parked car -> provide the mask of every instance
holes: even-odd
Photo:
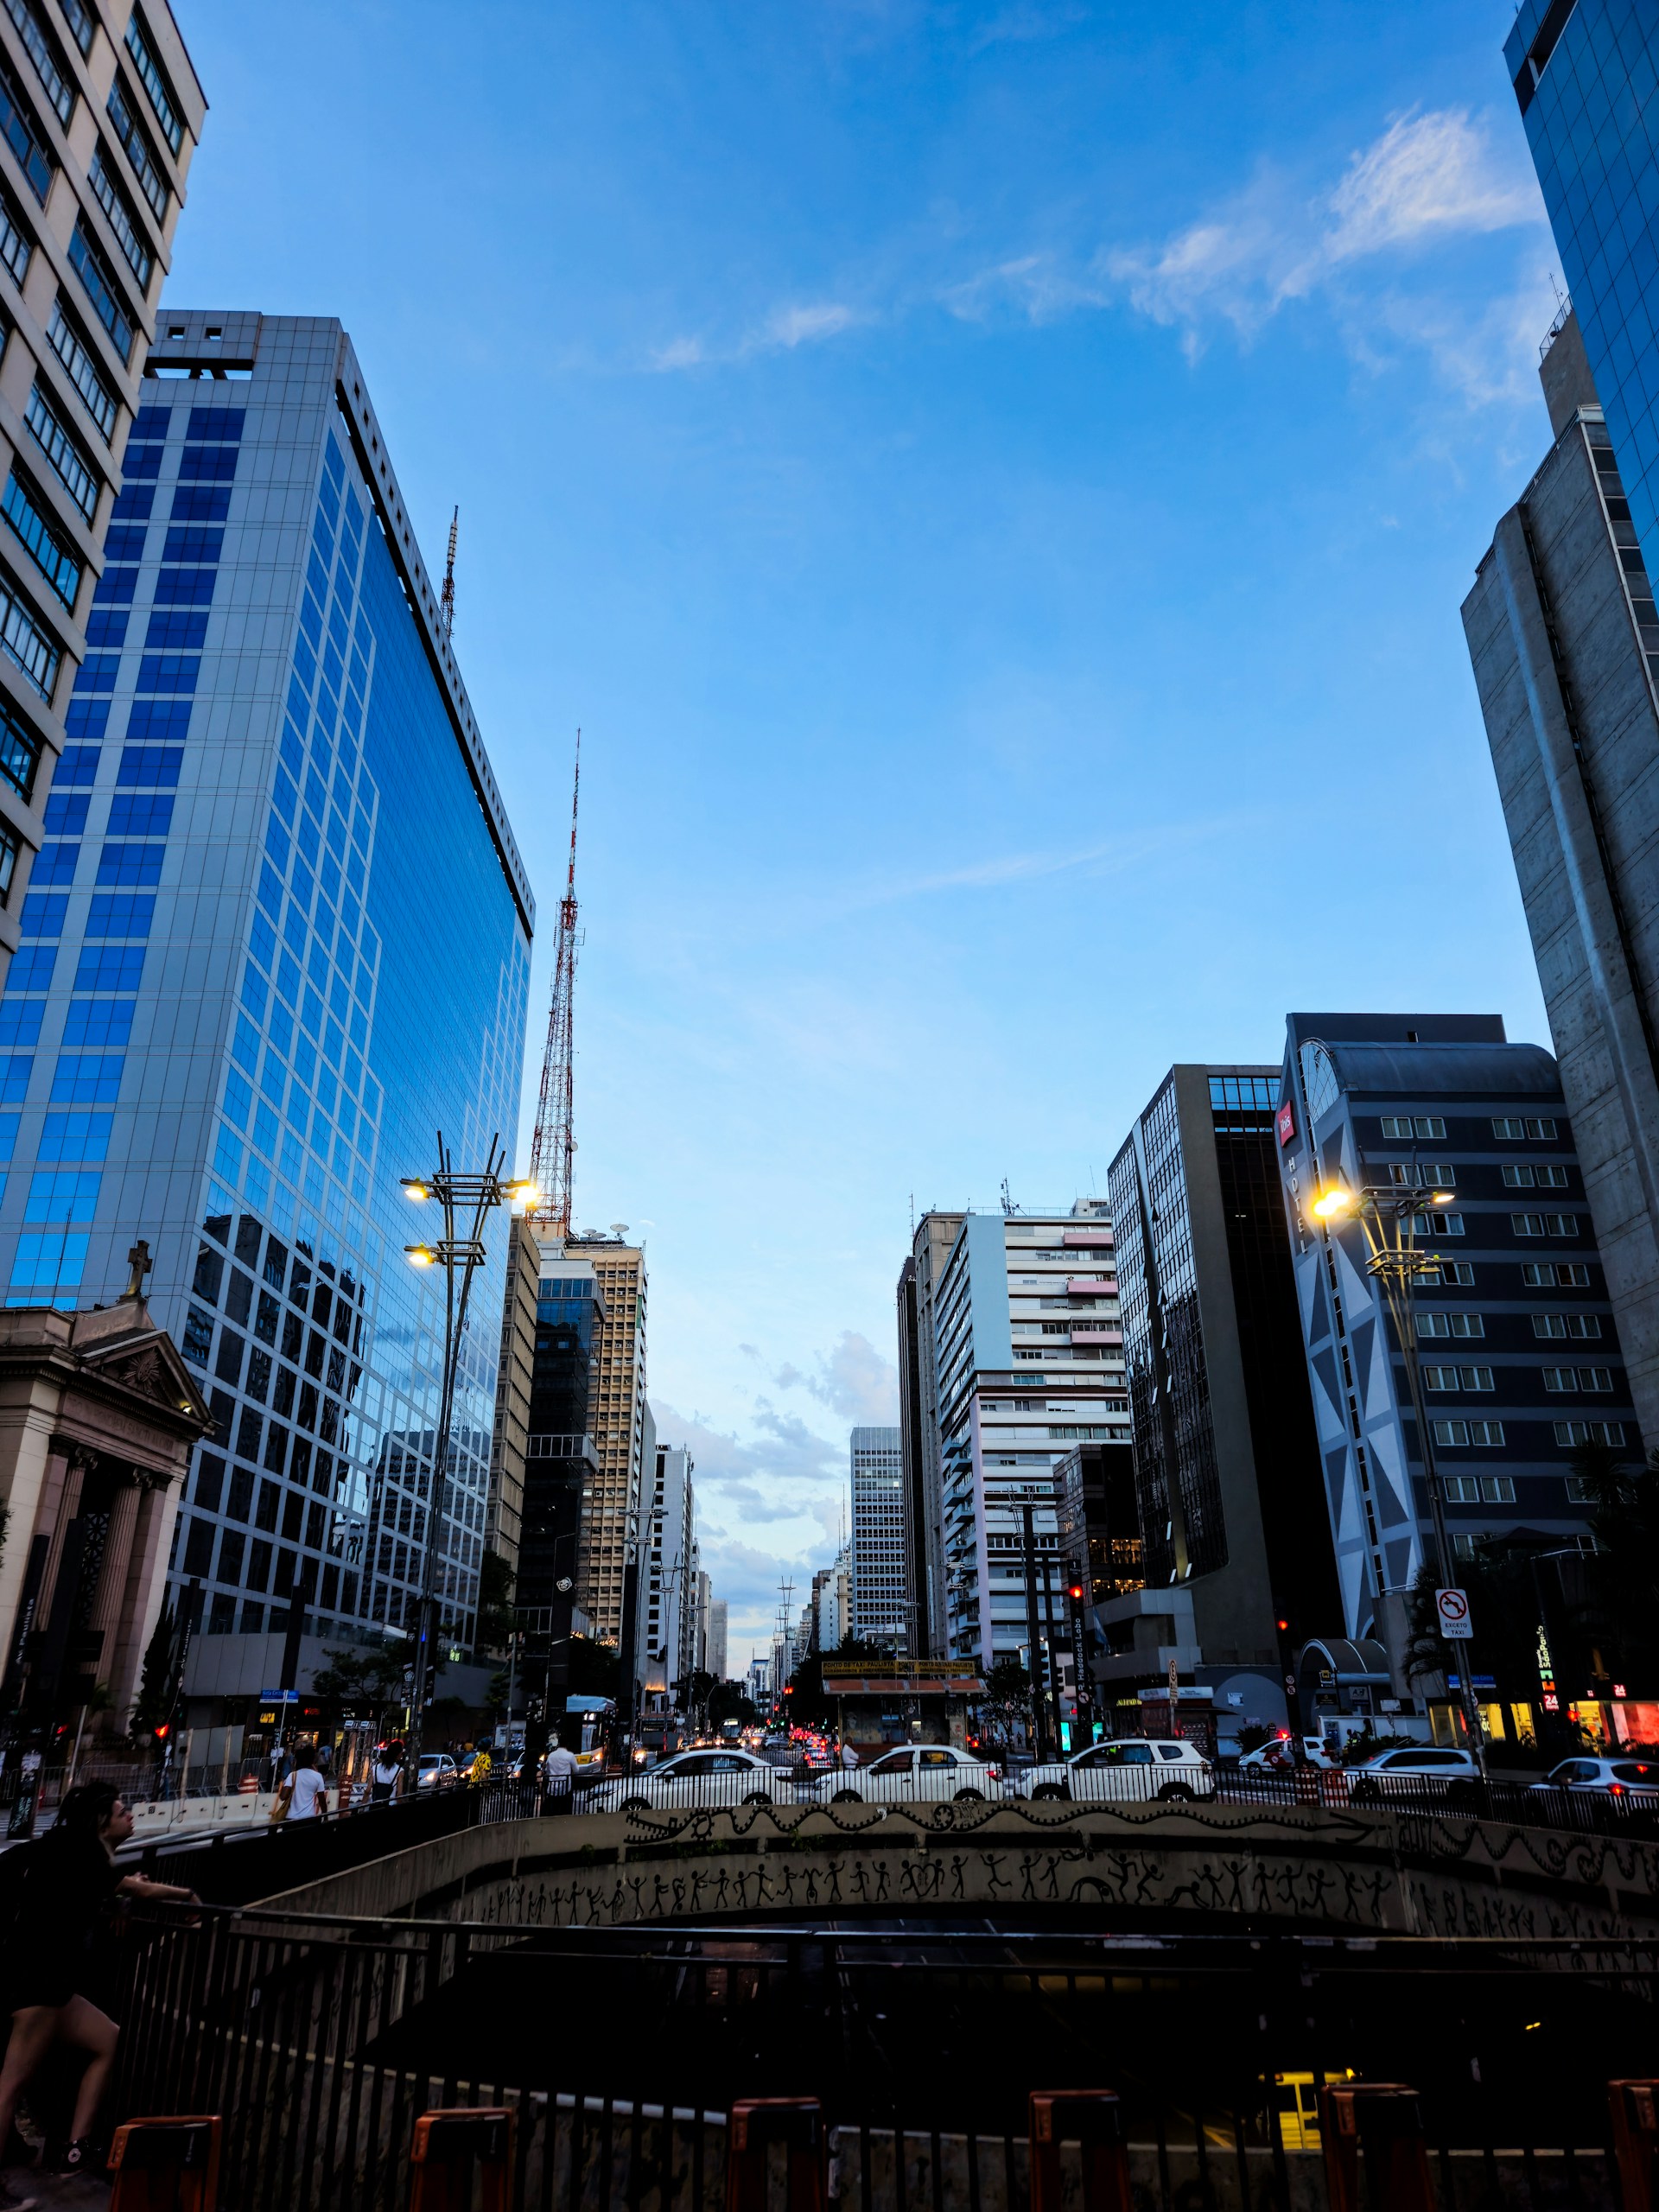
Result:
[[[882,1754],[870,1764],[815,1777],[805,1785],[818,1802],[868,1802],[883,1804],[922,1801],[984,1802],[1000,1799],[1003,1794],[1000,1769],[969,1752],[945,1745],[905,1745]]]
[[[725,1748],[689,1751],[673,1755],[652,1766],[598,1783],[582,1794],[584,1810],[685,1809],[793,1802],[792,1786],[775,1764],[745,1751]]]
[[[422,1754],[417,1777],[417,1790],[423,1791],[445,1789],[457,1785],[461,1779],[461,1771],[454,1758],[447,1753]]]
[[[1472,1752],[1420,1744],[1382,1751],[1350,1770],[1351,1802],[1361,1805],[1379,1803],[1392,1796],[1410,1795],[1414,1786],[1430,1780],[1452,1785],[1447,1794],[1454,1799],[1467,1794],[1479,1780],[1479,1767]]]
[[[1659,1764],[1626,1758],[1597,1757],[1575,1757],[1561,1762],[1532,1789],[1539,1790],[1567,1789],[1577,1795],[1586,1794],[1611,1798],[1628,1798],[1634,1803],[1648,1807],[1659,1806]]]
[[[1017,1778],[1017,1794],[1033,1800],[1072,1800],[1082,1802],[1116,1802],[1209,1799],[1215,1794],[1213,1767],[1189,1738],[1153,1739],[1110,1739],[1087,1746],[1065,1762],[1037,1765]]]
[[[1294,1745],[1287,1733],[1272,1738],[1269,1741],[1241,1756],[1237,1763],[1240,1771],[1287,1769],[1295,1765]],[[1332,1758],[1323,1736],[1307,1735],[1301,1738],[1307,1763],[1324,1770],[1333,1769],[1339,1763]]]

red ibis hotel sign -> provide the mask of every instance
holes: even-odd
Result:
[[[1281,1147],[1294,1141],[1296,1132],[1294,1106],[1291,1100],[1287,1099],[1280,1105],[1276,1122],[1278,1139]]]

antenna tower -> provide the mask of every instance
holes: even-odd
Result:
[[[537,1234],[545,1238],[567,1238],[571,1231],[574,1137],[573,1112],[573,1027],[574,984],[580,938],[575,880],[580,778],[580,735],[577,731],[567,887],[560,906],[550,1012],[529,1173],[540,1194],[531,1217]]]
[[[448,537],[445,574],[440,596],[440,624],[446,641],[452,636],[454,613],[454,569],[458,537],[458,504],[454,509]]]

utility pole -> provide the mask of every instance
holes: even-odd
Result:
[[[1046,1675],[1038,1611],[1033,1515],[1033,1506],[1028,1501],[1020,1506],[1021,1512],[1032,1713],[1033,1726],[1033,1752],[1037,1764],[1043,1764],[1047,1752],[1045,1718],[1046,1694]]]

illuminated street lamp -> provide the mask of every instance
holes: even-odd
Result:
[[[1361,1185],[1357,1191],[1338,1182],[1325,1187],[1313,1200],[1311,1211],[1327,1226],[1349,1218],[1359,1222],[1367,1244],[1366,1272],[1378,1282],[1402,1351],[1425,1471],[1441,1582],[1450,1586],[1454,1574],[1441,1481],[1434,1463],[1433,1433],[1424,1407],[1414,1315],[1413,1289],[1417,1284],[1439,1281],[1442,1268],[1439,1255],[1415,1248],[1416,1221],[1423,1208],[1452,1203],[1453,1192],[1397,1184]],[[1471,1643],[1465,1639],[1458,1662],[1460,1698],[1471,1745],[1483,1778],[1486,1772],[1484,1745],[1473,1681],[1474,1667]]]
[[[493,1136],[483,1173],[458,1173],[440,1130],[437,1135],[439,1168],[432,1176],[400,1179],[404,1191],[413,1202],[437,1201],[443,1210],[443,1236],[404,1247],[410,1265],[423,1268],[442,1265],[446,1277],[444,1354],[437,1433],[428,1503],[418,1605],[409,1742],[417,1789],[423,1718],[436,1614],[435,1589],[439,1535],[443,1522],[448,1481],[448,1459],[459,1358],[474,1274],[486,1258],[482,1231],[486,1215],[500,1204],[535,1203],[540,1193],[530,1179],[503,1180],[500,1173],[506,1154]]]

